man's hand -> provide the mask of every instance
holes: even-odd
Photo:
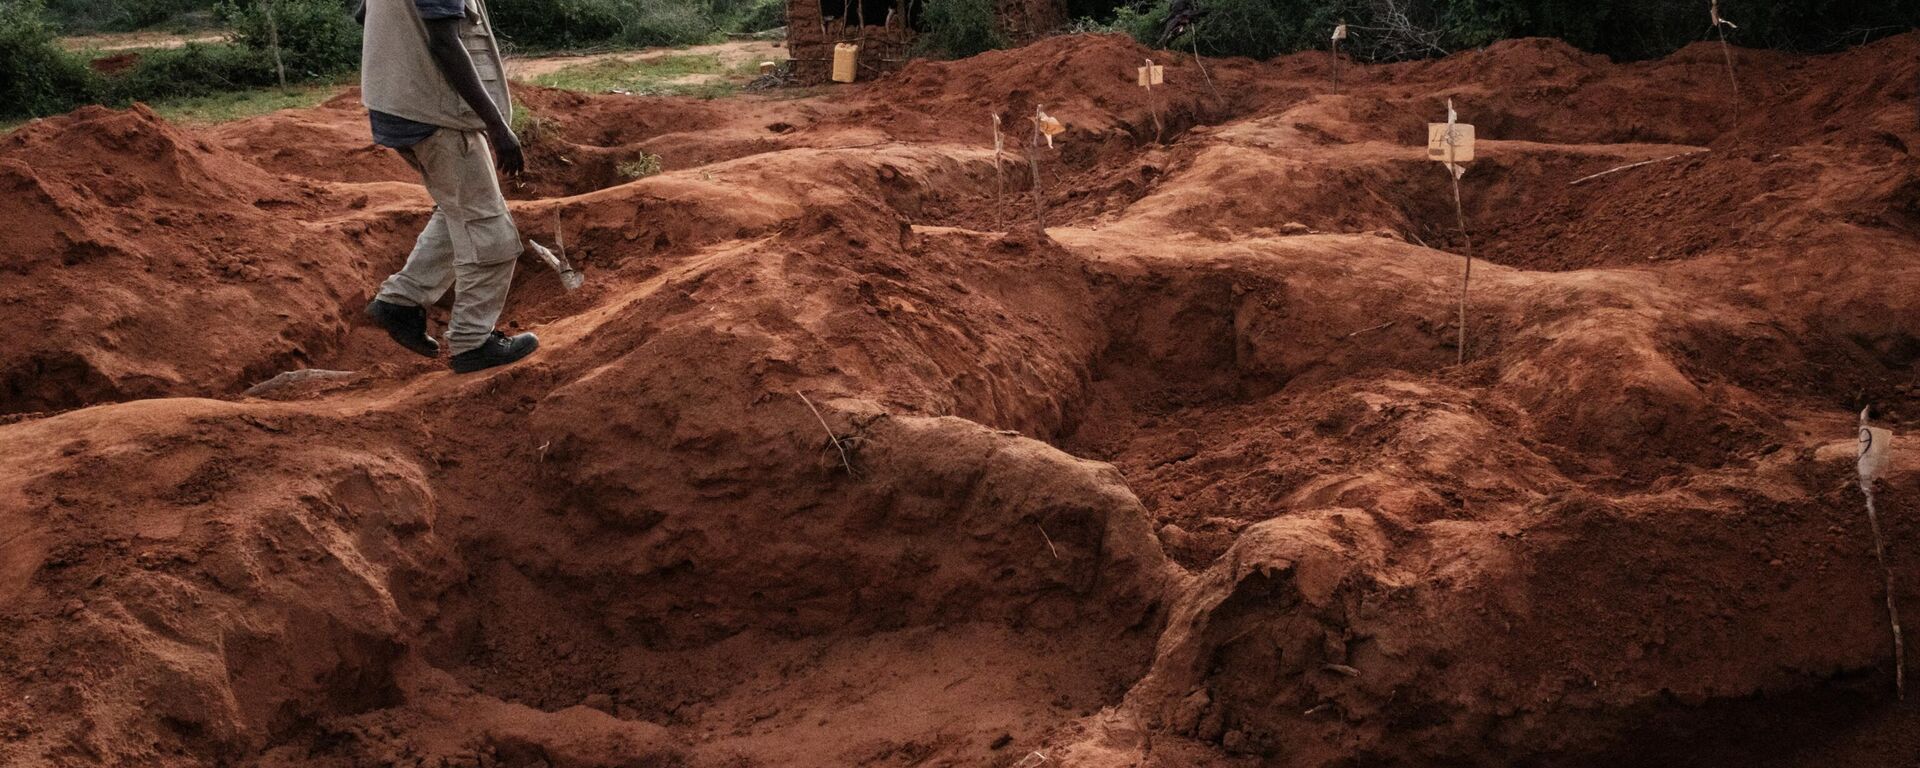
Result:
[[[525,161],[521,145],[506,121],[506,117],[493,102],[480,81],[469,54],[459,37],[459,25],[467,22],[461,18],[425,19],[428,36],[428,49],[436,64],[455,91],[488,126],[487,136],[495,151],[497,169],[507,175],[516,175],[524,171]]]
[[[508,176],[516,176],[523,172],[525,164],[524,155],[520,142],[509,126],[501,122],[488,131],[489,142],[493,147],[499,172]]]

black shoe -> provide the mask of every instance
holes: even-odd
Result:
[[[423,307],[401,305],[374,299],[366,308],[366,314],[394,340],[402,346],[423,356],[437,357],[440,345],[427,333],[427,313]]]
[[[480,347],[453,355],[450,360],[451,368],[458,373],[468,373],[515,362],[531,354],[540,345],[534,333],[522,333],[510,337],[496,329]]]

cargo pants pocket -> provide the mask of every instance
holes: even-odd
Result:
[[[516,226],[508,214],[501,214],[458,222],[454,225],[465,237],[468,242],[468,248],[456,248],[456,256],[466,256],[473,264],[494,264],[515,260],[523,253],[523,246]]]

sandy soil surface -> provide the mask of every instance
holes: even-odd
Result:
[[[512,207],[527,236],[566,240],[589,282],[571,294],[534,261],[523,262],[507,318],[544,341],[524,364],[464,377],[398,349],[356,314],[428,217],[429,202],[403,163],[372,146],[353,93],[318,107],[190,131],[143,110],[83,109],[0,137],[0,270],[0,593],[0,764],[30,766],[1620,766],[1909,765],[1920,755],[1920,712],[1892,698],[1893,646],[1853,465],[1855,413],[1870,403],[1903,439],[1915,430],[1920,339],[1920,36],[1909,34],[1824,58],[1735,51],[1746,102],[1730,102],[1718,47],[1622,66],[1546,41],[1522,39],[1432,62],[1345,68],[1336,93],[1326,55],[1196,62],[1115,37],[1063,37],[957,62],[918,62],[878,83],[709,101],[518,90],[543,121]],[[1461,249],[1445,171],[1424,159],[1425,128],[1450,98],[1479,130],[1478,158],[1461,182],[1475,250],[1465,365],[1454,365]],[[1900,602],[1920,615],[1920,462],[1902,451],[1878,491]],[[1050,149],[1024,143],[1036,104],[1069,126]],[[1169,68],[1151,105],[1131,73],[1149,55]],[[348,373],[244,394],[283,370]],[[634,181],[618,169],[647,152],[666,170]],[[997,163],[988,126],[998,113],[1015,139]],[[1599,170],[1690,153],[1572,185]]]

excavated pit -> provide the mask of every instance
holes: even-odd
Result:
[[[1910,119],[1920,42],[1909,34],[1827,58],[1739,52],[1755,98],[1806,123],[1734,119],[1716,94],[1718,50],[1692,47],[1662,62],[1618,66],[1547,41],[1512,41],[1435,62],[1348,69],[1332,94],[1325,55],[1193,65],[1112,37],[1069,36],[952,63],[914,62],[889,79],[805,98],[686,101],[523,91],[543,125],[511,208],[529,237],[566,240],[589,285],[566,294],[540,266],[523,264],[507,316],[544,339],[538,358],[489,374],[457,378],[351,321],[369,287],[402,257],[429,204],[402,164],[368,146],[353,100],[191,131],[144,111],[81,110],[0,139],[6,218],[24,222],[0,316],[29,340],[0,354],[0,555],[0,760],[10,764],[682,766],[1010,765],[1037,750],[1061,765],[1880,765],[1906,758],[1915,711],[1887,695],[1892,653],[1851,471],[1853,413],[1870,402],[1896,431],[1913,420],[1920,289]],[[1464,365],[1455,365],[1460,249],[1445,172],[1420,158],[1423,126],[1451,98],[1481,133],[1480,159],[1462,182],[1476,257]],[[1037,229],[1019,141],[999,198],[987,115],[1016,124],[1038,104],[1071,126],[1038,161],[1048,229]],[[1144,55],[1170,63],[1158,144],[1148,106],[1126,75]],[[300,365],[355,373],[244,396],[249,385]],[[1920,530],[1895,513],[1883,519],[1903,586],[1920,575],[1902,556]],[[1886,504],[1920,497],[1920,470],[1903,456],[1881,487]],[[644,151],[662,157],[662,174],[629,181],[618,168]],[[1660,161],[1578,184],[1572,180],[1641,159]]]

